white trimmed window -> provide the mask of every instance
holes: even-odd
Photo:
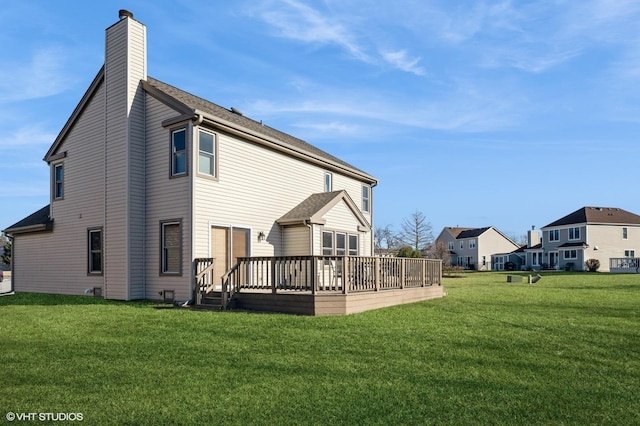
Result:
[[[635,257],[635,250],[625,250],[625,257],[633,257],[631,258]]]
[[[627,227],[623,227],[622,230],[622,239],[627,240],[628,238],[628,229]]]
[[[580,227],[571,227],[573,228],[569,228],[569,240],[579,240],[580,238]]]
[[[335,252],[337,256],[343,256],[347,254],[347,235],[344,233],[337,233],[335,234],[336,240],[336,250]]]
[[[322,236],[322,254],[326,256],[331,256],[334,254],[334,250],[333,237],[334,236],[333,232],[329,231],[323,231]]]
[[[569,250],[564,250],[563,256],[564,254],[564,259],[577,259],[577,250],[573,249]]]
[[[469,245],[469,249],[475,249],[476,247],[476,241],[474,238],[473,240],[469,240],[468,245]]]
[[[449,243],[448,241],[448,249],[451,251],[455,250],[454,249],[454,242],[450,241]]]
[[[362,211],[365,212],[369,212],[371,211],[371,207],[370,196],[371,187],[367,185],[363,185],[362,188]]]
[[[332,183],[332,174],[330,173],[325,173],[324,180],[324,191],[326,192],[330,192],[333,190]]]
[[[349,234],[348,237],[348,254],[351,256],[356,256],[358,255],[359,247],[359,238],[357,234]]]
[[[186,129],[172,130],[171,137],[171,176],[177,176],[186,175],[187,171],[187,156]]]
[[[215,177],[217,176],[217,150],[216,135],[200,130],[198,140],[198,173],[208,176]]]
[[[549,241],[559,241],[559,230],[555,229],[557,230],[550,230],[549,233]]]

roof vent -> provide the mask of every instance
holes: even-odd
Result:
[[[235,114],[242,116],[243,116],[243,113],[239,110],[234,107],[231,107],[230,110],[232,112]]]
[[[129,18],[133,19],[133,13],[127,10],[123,9],[119,10],[119,19]]]

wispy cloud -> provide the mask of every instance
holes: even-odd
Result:
[[[421,58],[418,57],[414,58],[409,58],[406,50],[401,50],[397,51],[392,51],[380,52],[385,61],[397,68],[401,70],[421,76],[426,74],[425,70],[419,65]]]
[[[493,87],[480,88],[468,86],[468,82],[460,82],[456,90],[436,94],[430,99],[412,99],[413,94],[384,93],[371,89],[349,90],[324,87],[315,87],[307,93],[293,97],[276,100],[259,100],[247,106],[250,115],[267,119],[271,117],[291,117],[289,121],[297,126],[313,129],[317,133],[324,130],[327,134],[336,133],[353,137],[369,136],[371,127],[401,128],[405,126],[428,130],[439,130],[455,132],[473,132],[497,130],[513,127],[520,120],[527,103],[505,95],[506,87],[502,89]],[[345,122],[352,123],[348,127]],[[314,117],[307,119],[301,117]]]
[[[27,62],[21,63],[13,61],[6,61],[0,71],[0,102],[12,102],[51,96],[62,92],[68,88],[70,83],[67,74],[64,69],[66,55],[63,49],[54,47],[36,49]]]
[[[6,131],[0,138],[0,150],[13,150],[16,148],[36,147],[46,149],[46,147],[53,143],[57,135],[53,132],[41,129],[38,125],[30,125],[11,131]]]
[[[369,57],[359,45],[353,33],[341,22],[323,15],[317,10],[301,2],[294,0],[286,0],[278,3],[269,2],[262,10],[260,16],[264,21],[275,29],[278,36],[297,40],[308,43],[327,44],[337,45],[359,60],[370,61]]]
[[[372,32],[372,25],[368,20],[373,17],[367,14],[366,8],[349,9],[340,12],[333,8],[328,11],[322,11],[297,0],[287,0],[276,2],[267,0],[258,8],[252,7],[252,14],[268,24],[275,32],[277,36],[311,44],[336,46],[345,51],[354,59],[373,65],[387,64],[399,70],[421,76],[427,74],[419,64],[421,58],[408,53],[408,47],[394,48],[379,48],[375,46],[379,43],[381,27]]]

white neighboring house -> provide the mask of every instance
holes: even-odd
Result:
[[[519,249],[519,246],[495,227],[490,226],[481,228],[445,227],[438,236],[436,242],[444,244],[448,247],[451,257],[451,264],[463,267],[467,269],[474,269],[486,271],[494,269],[503,270],[505,261],[498,264],[492,256],[503,253],[507,254]]]
[[[195,258],[214,258],[217,277],[230,268],[238,257],[340,254],[367,256],[372,255],[373,189],[378,182],[373,176],[305,142],[246,117],[234,109],[229,110],[147,76],[146,27],[126,11],[120,11],[120,20],[106,30],[106,61],[44,157],[51,170],[51,204],[4,230],[13,237],[13,280],[16,291],[79,294],[90,288],[107,299],[160,299],[167,288],[181,301],[194,297]]]

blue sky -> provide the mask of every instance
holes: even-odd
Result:
[[[534,1],[367,0],[259,0],[226,2],[186,0],[120,1],[26,0],[4,4],[0,10],[0,130],[0,228],[5,228],[49,203],[49,170],[42,158],[104,61],[104,30],[117,21],[119,8],[129,9],[147,27],[149,75],[226,107],[237,107],[246,115],[305,140],[376,176],[380,182],[374,190],[375,225],[399,228],[401,220],[418,210],[431,222],[435,235],[445,226],[495,226],[509,236],[521,237],[532,226],[541,227],[583,206],[619,207],[640,214],[638,187],[640,152],[640,2],[633,0]]]

